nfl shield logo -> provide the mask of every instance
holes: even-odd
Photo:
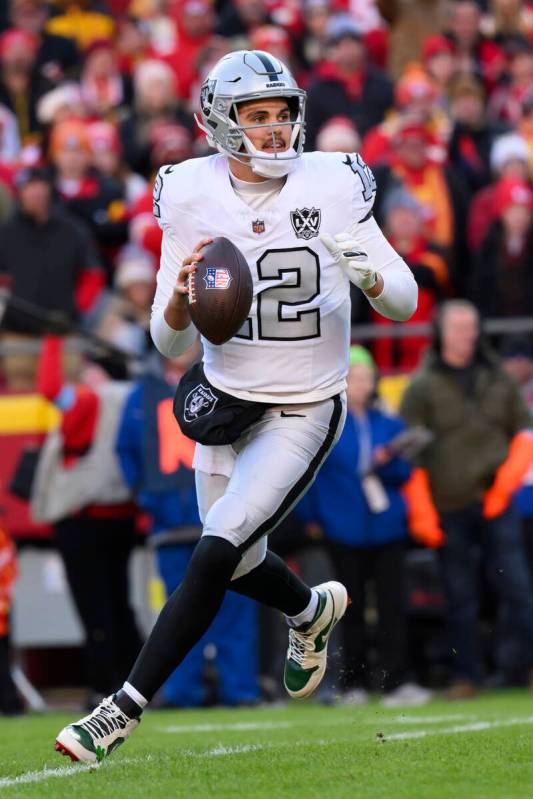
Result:
[[[261,220],[257,219],[258,220],[252,221],[252,229],[253,233],[257,234],[261,234],[265,232],[265,222]]]
[[[219,289],[224,290],[228,288],[232,279],[230,272],[227,268],[211,267],[207,267],[204,279],[207,289]]]
[[[291,223],[297,238],[302,238],[306,240],[318,236],[321,219],[321,210],[313,207],[311,209],[307,208],[297,209],[290,213]]]

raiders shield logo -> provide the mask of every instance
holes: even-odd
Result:
[[[291,223],[297,238],[308,240],[313,237],[318,236],[321,220],[321,210],[314,208],[308,208],[296,209],[290,213]]]
[[[198,384],[193,390],[189,392],[185,399],[183,416],[186,423],[191,423],[203,416],[209,415],[214,409],[219,399],[214,395],[210,388],[206,388],[203,384]]]
[[[210,113],[217,81],[214,79],[212,80],[206,80],[201,88],[200,95],[200,103],[203,114],[208,117]]]

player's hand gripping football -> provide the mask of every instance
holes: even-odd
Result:
[[[189,278],[190,274],[196,271],[197,263],[203,259],[201,249],[212,242],[212,238],[204,238],[194,248],[193,252],[188,256],[184,260],[171,296],[167,304],[164,316],[169,326],[176,330],[183,330],[191,323],[187,301],[187,297],[189,290]]]
[[[340,233],[333,236],[327,233],[323,233],[319,237],[325,247],[347,275],[350,281],[364,292],[368,292],[377,287],[378,279],[381,284],[378,273],[370,265],[367,254],[361,250],[353,236],[348,233]],[[381,291],[381,285],[378,290]]]

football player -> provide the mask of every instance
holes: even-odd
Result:
[[[262,403],[264,413],[229,445],[197,444],[195,462],[198,502],[204,529],[183,582],[166,603],[125,684],[87,716],[61,730],[55,748],[77,760],[92,762],[108,755],[131,734],[148,702],[209,626],[229,588],[284,612],[290,630],[284,681],[291,697],[307,697],[317,688],[325,672],[328,637],[348,606],[345,586],[332,580],[310,589],[267,546],[267,537],[306,491],[341,432],[345,417],[345,387],[350,339],[350,280],[364,293],[375,310],[393,320],[408,320],[417,305],[417,285],[408,267],[387,242],[371,214],[376,186],[371,172],[357,153],[303,153],[306,96],[283,63],[263,51],[238,51],[225,56],[217,63],[202,87],[199,125],[218,154],[160,168],[154,191],[154,213],[163,231],[162,252],[151,323],[151,334],[161,354],[172,358],[184,352],[198,336],[187,311],[188,279],[202,257],[202,249],[214,236],[226,236],[244,253],[254,279],[254,299],[250,315],[237,335],[220,347],[203,340],[204,396],[216,398],[219,391],[244,404]],[[215,415],[215,400],[203,412]]]

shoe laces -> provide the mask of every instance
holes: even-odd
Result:
[[[303,666],[307,654],[314,650],[314,645],[311,636],[302,633],[293,628],[289,629],[289,636],[288,659],[296,662],[299,666]]]
[[[130,720],[117,706],[111,699],[105,699],[93,713],[81,722],[79,726],[85,729],[96,739],[100,739],[106,737],[116,731],[125,729]]]

